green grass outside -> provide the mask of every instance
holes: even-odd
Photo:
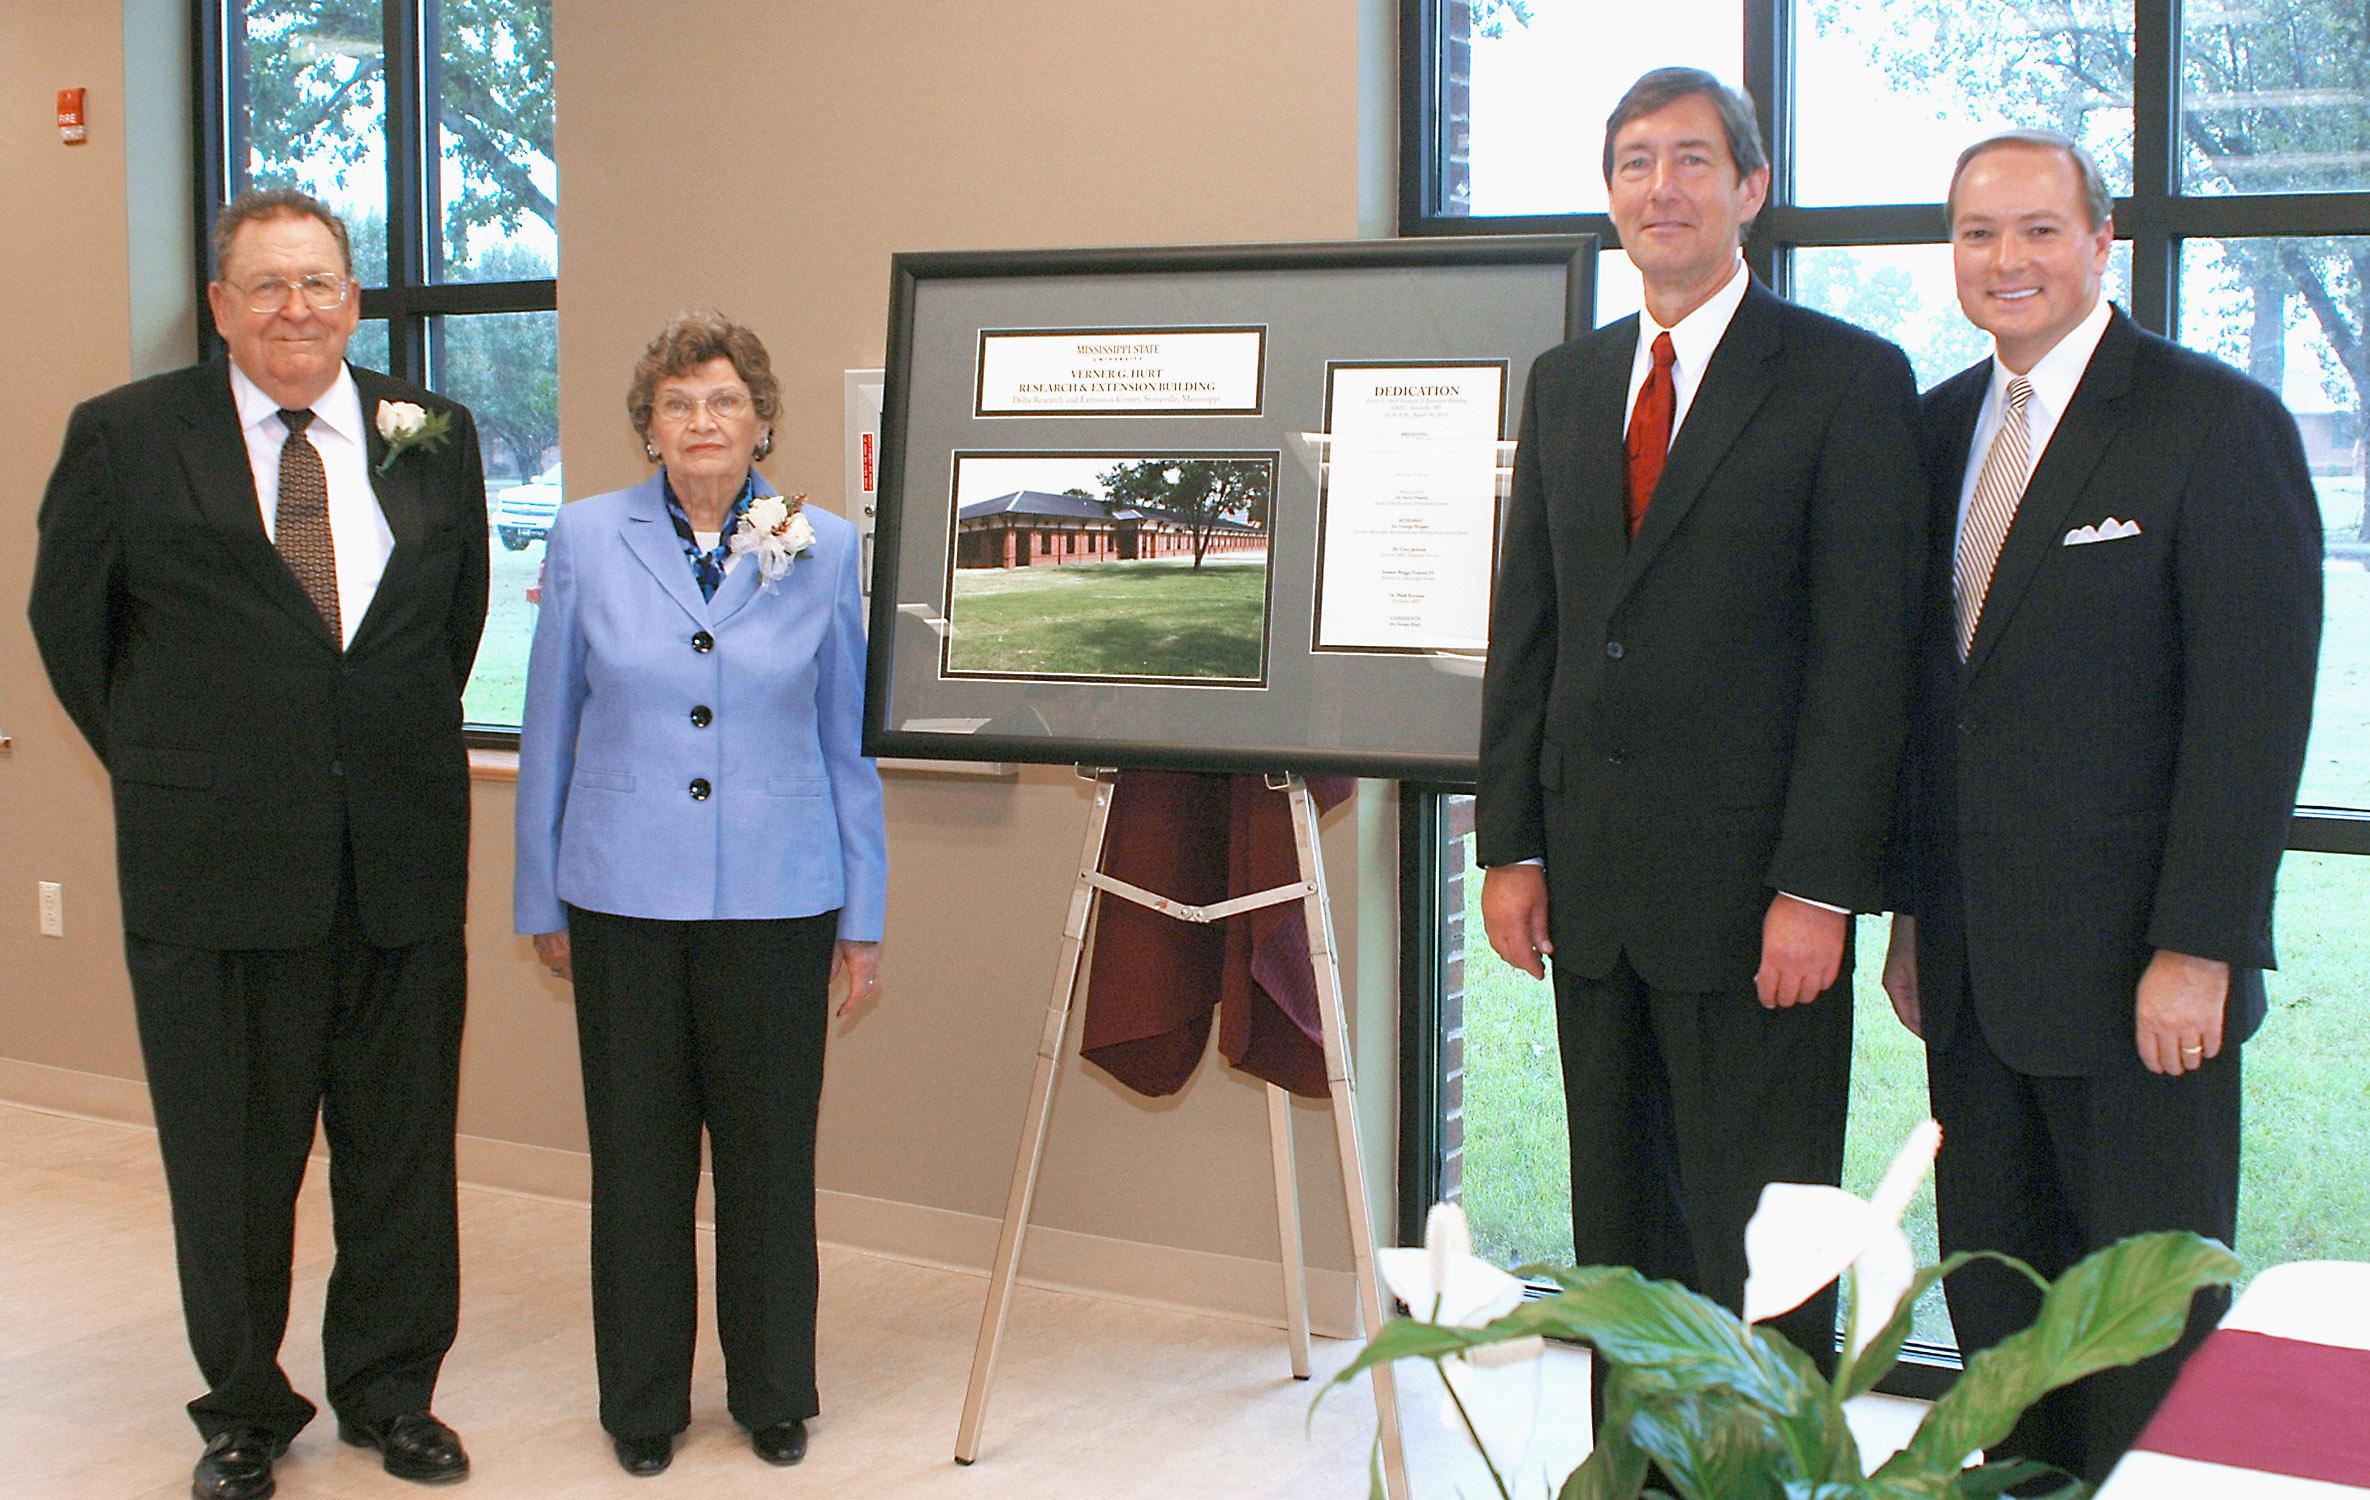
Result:
[[[2370,858],[2291,853],[2283,868],[2277,914],[2284,969],[2270,976],[2271,1015],[2246,1050],[2246,1110],[2239,1250],[2250,1274],[2272,1264],[2311,1258],[2370,1259],[2370,1068],[2360,1044],[2370,1030]],[[1464,1200],[1479,1254],[1502,1264],[1569,1260],[1571,1252],[1564,1118],[1549,987],[1501,964],[1481,936],[1478,871],[1468,869]],[[1861,918],[1856,939],[1854,1088],[1845,1185],[1870,1193],[1902,1139],[1927,1108],[1922,1045],[1899,1025],[1877,983],[1887,926],[1881,918]],[[1937,1255],[1930,1180],[1911,1208],[1909,1230],[1923,1264]],[[1938,1289],[1917,1308],[1916,1337],[1947,1342],[1947,1320]]]
[[[1256,680],[1261,675],[1266,583],[1265,560],[1222,560],[1212,557],[1197,570],[1186,558],[1015,569],[961,569],[955,574],[949,668],[961,672]]]
[[[2276,927],[2284,968],[2267,979],[2272,1014],[2248,1048],[2239,1251],[2251,1274],[2269,1265],[2305,1258],[2370,1258],[2370,1063],[2361,1051],[2370,1020],[2370,857],[2291,853],[2282,868]],[[1479,1250],[1502,1263],[1566,1260],[1571,1254],[1562,1103],[1549,988],[1506,967],[1486,948],[1478,908],[1479,872],[1468,869],[1466,929],[1465,1201]],[[2370,807],[2370,569],[2340,562],[2326,571],[2326,616],[2315,717],[2301,797],[2307,803]],[[1899,1026],[1877,982],[1888,928],[1883,919],[1861,918],[1856,937],[1854,1090],[1845,1184],[1863,1195],[1872,1190],[1901,1139],[1927,1108],[1922,1045]],[[1909,1228],[1923,1262],[1936,1255],[1931,1183],[1912,1205]],[[1947,1320],[1937,1291],[1918,1308],[1917,1336],[1946,1340]]]
[[[516,727],[522,714],[527,663],[537,609],[525,599],[526,590],[536,583],[545,548],[538,542],[519,552],[509,551],[489,532],[491,567],[488,617],[472,677],[464,693],[465,718],[471,723]]]
[[[2314,731],[2308,747],[2299,801],[2306,805],[2370,808],[2370,565],[2339,563],[2324,570],[2324,629],[2314,709]]]

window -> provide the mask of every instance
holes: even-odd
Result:
[[[2326,523],[2326,620],[2314,735],[2278,901],[2284,968],[2271,978],[2272,1017],[2249,1052],[2243,1251],[2251,1267],[2309,1255],[2370,1256],[2356,1145],[2370,1140],[2370,1095],[2343,1040],[2370,1022],[2370,950],[2359,937],[2370,855],[2370,499],[2365,499],[2365,397],[2370,394],[2370,61],[2351,0],[2052,0],[1733,0],[1635,12],[1538,0],[1402,0],[1402,233],[1592,232],[1614,245],[1598,161],[1603,117],[1635,74],[1666,62],[1700,65],[1749,89],[1773,155],[1772,197],[1746,249],[1754,271],[1789,296],[1870,327],[1904,346],[1924,387],[1989,353],[1955,306],[1940,200],[1958,149],[1996,128],[2045,125],[2081,139],[2098,157],[2118,200],[2108,292],[2144,325],[2227,360],[2282,393],[2303,432]],[[1402,1167],[1407,1207],[1462,1194],[1480,1247],[1508,1264],[1569,1254],[1562,1114],[1548,989],[1500,965],[1480,932],[1468,799],[1450,789],[1408,789],[1404,910],[1437,918],[1409,951],[1410,1057]],[[1857,939],[1858,1038],[1847,1184],[1866,1192],[1924,1101],[1923,1058],[1877,989],[1885,924],[1863,918]],[[1599,286],[1600,323],[1638,308],[1638,281],[1618,249],[1606,249]],[[1919,1309],[1917,1339],[1946,1345],[1947,1316],[1936,1295]],[[1929,1186],[1912,1218],[1924,1254],[1934,1249]]]
[[[477,419],[488,488],[492,592],[486,633],[463,704],[471,729],[516,733],[543,540],[561,495],[557,392],[557,256],[550,0],[208,0],[201,5],[201,189],[209,232],[217,205],[251,186],[297,186],[324,200],[346,220],[364,293],[349,358],[435,389],[470,406]]]

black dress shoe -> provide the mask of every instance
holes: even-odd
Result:
[[[620,1466],[631,1475],[646,1477],[663,1472],[671,1463],[673,1438],[669,1435],[639,1438],[614,1437],[614,1450]]]
[[[792,1420],[753,1431],[751,1435],[752,1448],[758,1457],[771,1464],[783,1466],[798,1464],[805,1455],[807,1447],[807,1432],[804,1420]]]
[[[455,1432],[425,1409],[401,1414],[379,1422],[340,1421],[339,1434],[349,1444],[380,1449],[385,1471],[398,1478],[424,1483],[454,1482],[467,1477],[471,1464]]]
[[[235,1428],[218,1433],[207,1442],[193,1473],[192,1494],[195,1500],[266,1500],[276,1488],[271,1465],[286,1451],[286,1441],[259,1429]]]

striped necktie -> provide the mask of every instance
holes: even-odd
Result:
[[[1953,582],[1960,660],[1967,659],[2002,547],[2026,485],[2030,464],[2030,444],[2026,414],[2032,392],[2030,381],[2021,376],[2011,379],[2006,390],[2007,409],[1982,466],[1957,543]]]

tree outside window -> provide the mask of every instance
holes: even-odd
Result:
[[[468,404],[478,417],[489,492],[493,595],[485,640],[464,703],[472,726],[516,730],[543,536],[560,492],[557,390],[555,84],[551,0],[254,0],[224,8],[220,30],[205,38],[221,85],[214,177],[224,197],[251,186],[296,186],[324,199],[346,219],[365,293],[352,359],[426,384]]]

